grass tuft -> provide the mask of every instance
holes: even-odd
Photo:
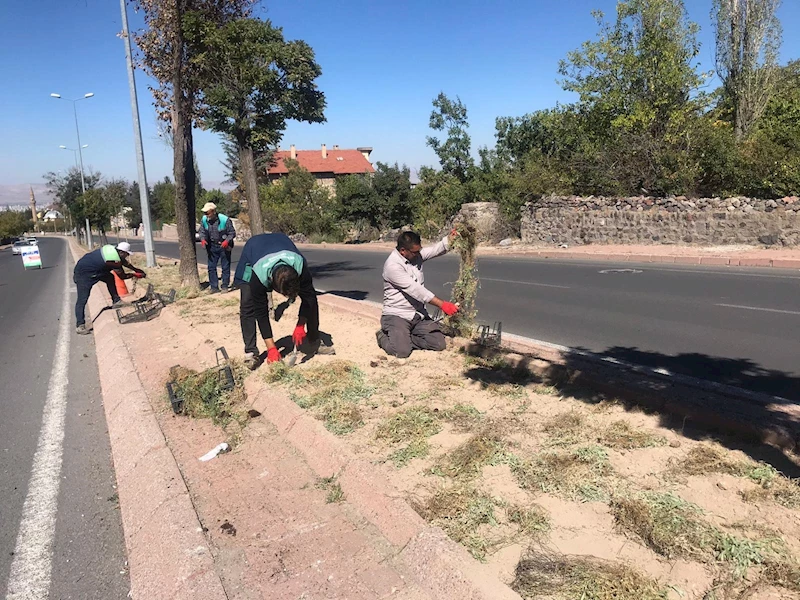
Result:
[[[597,440],[601,445],[615,449],[623,449],[627,450],[662,446],[666,445],[666,440],[663,436],[659,436],[646,431],[635,429],[625,420],[613,421],[608,427],[599,430]]]
[[[628,566],[584,557],[553,555],[531,551],[518,563],[511,587],[526,600],[545,596],[567,600],[666,600],[668,592],[655,581]]]
[[[450,538],[466,547],[475,558],[483,561],[490,546],[490,540],[479,532],[480,525],[497,525],[494,511],[495,503],[494,499],[470,486],[458,485],[453,487],[442,489],[422,503],[412,502],[412,506],[426,520],[442,528]]]
[[[532,504],[524,507],[520,506],[512,506],[507,509],[507,514],[510,522],[517,524],[520,528],[520,532],[535,539],[540,539],[550,530],[550,522],[549,517],[545,509],[536,504]]]
[[[613,473],[606,451],[602,447],[590,445],[569,451],[548,451],[540,453],[527,460],[515,460],[509,464],[521,488],[529,490],[554,493],[566,498],[584,501],[605,501],[609,498]]]
[[[389,455],[389,460],[391,460],[397,468],[401,468],[405,466],[412,460],[416,458],[422,458],[427,457],[431,449],[426,439],[414,439],[406,446],[396,451]]]
[[[490,462],[503,451],[503,440],[496,426],[488,425],[449,453],[439,458],[431,470],[433,474],[455,478],[471,479],[480,475],[483,467]]]
[[[329,477],[321,478],[316,482],[315,487],[327,492],[326,497],[326,503],[339,503],[345,501],[345,495],[337,479],[336,475]]]

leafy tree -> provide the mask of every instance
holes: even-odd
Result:
[[[412,192],[413,209],[415,228],[424,236],[429,238],[435,236],[452,216],[459,210],[462,203],[467,202],[466,198],[470,196],[471,190],[454,175],[444,171],[438,171],[429,167],[422,167],[419,172],[420,181]]]
[[[471,146],[471,139],[468,133],[467,108],[457,96],[454,102],[442,92],[433,101],[434,109],[430,115],[429,126],[435,131],[445,132],[447,137],[444,141],[432,136],[426,138],[427,145],[431,147],[439,158],[442,169],[445,173],[455,176],[462,183],[466,183],[469,179],[475,163],[470,154]]]
[[[717,72],[723,81],[725,93],[732,104],[736,140],[739,141],[748,135],[766,107],[775,87],[777,76],[777,61],[781,43],[781,26],[776,14],[782,0],[714,0],[712,14],[716,32],[716,56]]]
[[[339,206],[339,216],[345,220],[352,222],[365,222],[374,227],[380,227],[386,221],[381,199],[373,188],[368,177],[362,175],[352,174],[336,178],[335,189],[336,200]]]
[[[33,225],[31,220],[30,211],[13,211],[7,208],[0,212],[0,240],[4,243],[11,238],[19,236],[27,231],[31,230]]]
[[[192,50],[192,64],[199,74],[199,100],[204,109],[200,122],[202,126],[227,135],[235,142],[246,195],[252,234],[263,233],[263,221],[258,195],[258,182],[255,156],[280,142],[288,120],[316,123],[324,122],[325,96],[317,89],[316,80],[322,72],[309,45],[302,41],[285,41],[281,28],[274,27],[271,22],[254,19],[238,19],[220,26],[198,13],[188,15],[186,23],[186,36]]]
[[[327,188],[318,185],[314,176],[306,169],[300,166],[297,161],[287,160],[288,174],[275,183],[260,186],[260,199],[266,220],[271,223],[274,231],[280,231],[289,235],[297,233],[339,241],[343,235],[338,215],[338,204],[331,196]]]
[[[80,198],[82,193],[81,173],[79,167],[72,167],[65,173],[49,172],[44,175],[47,188],[51,195],[57,199],[58,203],[68,211],[79,228],[86,218]],[[84,182],[88,191],[97,187],[102,179],[101,173],[90,171],[84,174]]]
[[[155,218],[167,223],[173,223],[176,217],[175,208],[175,199],[176,195],[175,186],[168,176],[164,180],[159,182],[154,185],[150,196],[153,213]]]
[[[379,200],[379,216],[375,221],[376,226],[397,228],[411,223],[413,218],[413,208],[411,196],[410,169],[404,164],[401,168],[396,162],[393,166],[377,161],[375,172],[372,178],[372,187]]]
[[[198,203],[199,207],[203,205],[207,202],[213,202],[217,207],[218,212],[234,218],[238,216],[240,211],[240,205],[233,201],[230,195],[225,193],[218,189],[214,189],[204,191]],[[198,211],[198,220],[203,214]]]
[[[133,0],[135,6],[143,11],[147,29],[136,34],[136,42],[142,53],[142,62],[145,69],[159,84],[152,90],[160,119],[169,124],[174,156],[173,171],[175,182],[175,203],[180,252],[180,273],[182,286],[199,289],[199,282],[194,238],[195,196],[196,176],[193,159],[192,121],[199,117],[196,102],[198,86],[197,72],[193,68],[192,57],[184,35],[184,20],[190,12],[200,12],[206,21],[221,26],[230,21],[249,15],[255,0]]]
[[[689,161],[689,141],[684,134],[704,108],[707,100],[701,89],[707,76],[698,72],[695,63],[698,54],[697,25],[688,21],[682,0],[620,0],[614,24],[606,22],[602,13],[595,12],[601,32],[597,40],[585,42],[580,49],[570,52],[559,68],[564,89],[579,94],[578,110],[583,116],[584,132],[599,152],[590,152],[585,164],[595,164],[617,181],[616,193],[646,192],[664,194],[683,190],[692,179],[692,166]]]
[[[125,215],[127,228],[137,229],[142,222],[141,203],[140,199],[138,182],[133,182],[128,188],[125,195],[124,206],[130,208]],[[151,209],[152,207],[152,200],[151,202]]]

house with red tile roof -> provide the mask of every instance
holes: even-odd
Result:
[[[285,163],[287,159],[296,160],[300,165],[314,175],[320,185],[333,187],[337,177],[353,174],[371,174],[376,171],[368,159],[372,151],[372,147],[360,147],[356,149],[341,149],[336,145],[329,151],[324,143],[319,150],[297,150],[293,144],[288,151],[282,150],[274,152],[272,160],[267,168],[268,179],[272,182],[276,182],[288,174],[288,169]]]

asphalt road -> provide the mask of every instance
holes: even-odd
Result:
[[[480,320],[487,322],[501,321],[504,331],[554,343],[590,350],[611,357],[793,399],[800,401],[800,271],[622,263],[524,258],[485,258],[479,260],[480,291],[478,304]],[[381,270],[386,254],[370,250],[319,249],[303,250],[313,269],[316,287],[329,293],[380,302],[382,298]],[[457,278],[458,258],[449,254],[425,264],[426,284],[435,293],[449,297],[449,283]],[[178,257],[177,243],[156,242],[156,250],[159,255]],[[238,260],[241,244],[234,251],[234,261]],[[133,249],[143,250],[140,241]]]
[[[4,598],[44,598],[63,600],[113,600],[125,598],[130,590],[122,528],[104,411],[102,404],[93,338],[74,334],[74,285],[71,280],[72,260],[64,239],[39,237],[44,269],[24,271],[20,256],[13,256],[10,249],[0,251],[0,411],[0,596]],[[59,336],[61,320],[66,309],[67,329]]]

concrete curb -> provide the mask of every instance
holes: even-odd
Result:
[[[432,598],[456,598],[468,600],[521,600],[519,596],[492,574],[486,566],[473,559],[463,547],[448,538],[441,529],[427,524],[401,496],[392,494],[393,486],[370,462],[357,458],[345,444],[325,429],[323,424],[298,406],[285,395],[266,389],[264,382],[257,375],[246,380],[245,388],[252,405],[278,429],[279,434],[301,453],[314,472],[321,478],[336,475],[348,502],[360,515],[368,521],[392,544],[400,548],[396,556],[405,566],[408,572]]]
[[[741,437],[756,439],[763,443],[793,452],[800,448],[800,410],[794,402],[781,398],[704,380],[604,358],[595,354],[510,334],[503,334],[504,346],[515,353],[504,355],[513,366],[526,369],[538,375],[559,378],[569,374],[575,384],[584,384],[619,398],[685,419],[690,419],[698,424]],[[382,312],[379,304],[322,294],[318,299],[321,304],[378,321]],[[772,422],[763,423],[763,413],[769,413]],[[482,352],[479,347],[472,347],[472,353]],[[568,364],[573,373],[565,373]]]
[[[102,286],[94,286],[89,302],[90,314],[95,316],[94,335],[103,401],[111,445],[130,570],[131,597],[144,600],[177,599],[222,600],[228,598],[214,567],[214,559],[176,461],[166,442],[122,335],[121,328],[112,311],[103,310],[109,303]],[[70,249],[76,261],[84,252],[74,240],[68,239]]]

